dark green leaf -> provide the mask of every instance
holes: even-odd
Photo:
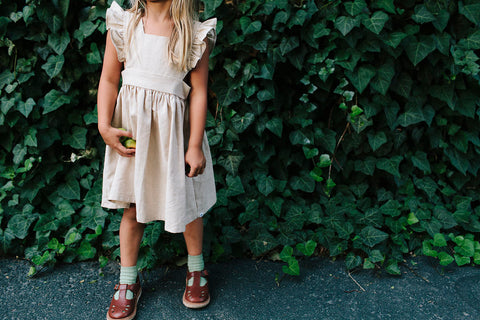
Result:
[[[48,44],[54,51],[57,55],[62,55],[65,51],[67,47],[70,42],[70,38],[68,32],[65,31],[61,33],[55,33],[49,34],[48,39]]]
[[[364,244],[370,247],[372,247],[388,238],[388,234],[371,226],[366,226],[368,227],[363,228],[360,233],[360,236]]]
[[[359,92],[360,93],[362,93],[367,86],[371,79],[375,76],[376,72],[375,68],[374,67],[370,65],[365,65],[367,66],[362,66],[357,69],[357,70],[353,72],[349,71],[345,72],[346,75],[350,80],[355,87]]]
[[[80,200],[80,186],[77,180],[73,177],[69,177],[65,183],[61,184],[58,190],[59,195],[65,199]]]
[[[258,189],[263,195],[267,196],[272,192],[275,190],[274,180],[273,177],[269,176],[261,175],[257,181],[256,184]]]
[[[367,5],[365,1],[363,0],[356,0],[352,2],[351,1],[343,3],[347,12],[348,13],[352,16],[355,16],[361,13],[365,9],[367,8]]]
[[[469,20],[473,23],[478,26],[480,23],[480,4],[478,3],[471,4],[467,5],[464,5],[463,2],[459,2],[459,13],[463,15]]]
[[[388,21],[389,17],[387,14],[382,11],[377,11],[369,18],[365,18],[362,22],[365,27],[369,30],[376,34],[379,34],[382,30],[386,22]]]
[[[65,145],[69,145],[73,148],[78,149],[84,149],[86,145],[86,135],[88,130],[85,128],[76,126],[72,128],[72,133],[68,135],[64,138],[63,143]]]
[[[67,95],[65,95],[58,91],[54,89],[53,89],[49,91],[45,97],[43,108],[44,107],[43,115],[44,114],[46,114],[55,110],[59,108],[65,104],[67,104],[71,102],[71,97]]]
[[[387,138],[384,132],[383,131],[372,134],[367,134],[369,143],[373,151],[375,151],[387,142]]]
[[[436,46],[433,38],[429,37],[421,37],[419,41],[411,39],[407,44],[405,48],[407,55],[414,66],[415,66],[424,59],[432,52],[435,50]]]
[[[245,192],[241,179],[237,176],[227,175],[226,181],[228,186],[227,191],[227,196],[232,197],[240,194],[245,193]]]
[[[29,228],[32,223],[36,218],[34,216],[27,214],[17,214],[10,218],[8,222],[8,229],[6,230],[11,230],[12,234],[16,237],[20,239],[24,239],[29,233]]]
[[[358,26],[358,22],[354,19],[350,17],[343,16],[337,17],[335,21],[335,28],[341,32],[343,36],[347,35],[355,26]]]
[[[395,176],[400,178],[401,177],[399,171],[399,166],[404,157],[398,155],[390,158],[382,158],[377,161],[376,166],[378,168],[382,170],[386,171]]]
[[[414,10],[416,12],[412,15],[412,19],[416,22],[421,24],[434,21],[436,20],[435,16],[430,12],[424,4],[420,4],[416,6]]]

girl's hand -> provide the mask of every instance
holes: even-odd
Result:
[[[132,138],[132,133],[115,128],[111,126],[99,126],[99,131],[105,143],[116,151],[119,155],[126,157],[131,157],[135,155],[135,149],[126,148],[122,145],[120,141],[120,137],[124,136]]]
[[[198,175],[203,173],[206,165],[206,159],[202,150],[201,147],[189,147],[185,155],[185,163],[189,165],[190,166],[190,170],[187,175],[189,177],[194,177]]]

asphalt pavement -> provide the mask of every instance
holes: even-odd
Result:
[[[436,261],[426,257],[412,257],[401,266],[402,276],[391,276],[380,270],[360,270],[350,273],[344,268],[343,261],[333,261],[323,256],[300,260],[301,276],[285,276],[276,282],[276,275],[281,276],[282,262],[241,259],[206,265],[210,274],[211,304],[202,310],[187,309],[182,303],[186,266],[178,267],[160,266],[152,271],[144,272],[143,291],[136,319],[166,319],[170,320],[185,319],[260,319],[385,319],[480,319],[480,268],[474,266],[454,267],[440,267]],[[119,265],[113,261],[101,270],[98,262],[86,262],[60,265],[36,278],[28,279],[29,262],[21,259],[4,259],[0,260],[0,319],[46,319],[51,320],[104,319],[113,293],[113,288],[119,276]]]

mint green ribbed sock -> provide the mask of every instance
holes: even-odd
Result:
[[[201,255],[196,255],[194,256],[188,255],[188,268],[189,272],[197,271],[201,271],[204,269],[204,265],[203,254],[199,254]],[[204,286],[207,282],[207,280],[203,277],[201,277],[200,286]],[[189,286],[193,285],[193,278],[191,278],[188,283],[188,287]]]
[[[129,267],[125,267],[121,266],[120,271],[120,284],[126,284],[130,285],[136,283],[137,273],[138,275],[137,265]],[[131,290],[127,290],[126,297],[126,299],[133,299],[133,293]],[[115,300],[119,300],[119,291],[117,291],[114,296]]]

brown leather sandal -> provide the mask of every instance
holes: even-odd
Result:
[[[140,282],[137,276],[137,283],[129,285],[125,284],[116,284],[114,290],[119,292],[119,298],[117,301],[113,296],[110,305],[107,315],[107,320],[130,320],[134,318],[136,314],[137,310],[137,305],[142,292]],[[133,293],[133,299],[126,299],[127,290],[131,290]]]
[[[191,308],[201,308],[206,306],[210,303],[210,298],[208,284],[208,274],[207,270],[199,271],[187,272],[186,283],[186,288],[184,292],[183,299],[183,303],[186,307]],[[204,286],[200,286],[201,277],[207,278],[207,282]],[[192,286],[188,286],[189,279],[193,278],[193,282]]]

